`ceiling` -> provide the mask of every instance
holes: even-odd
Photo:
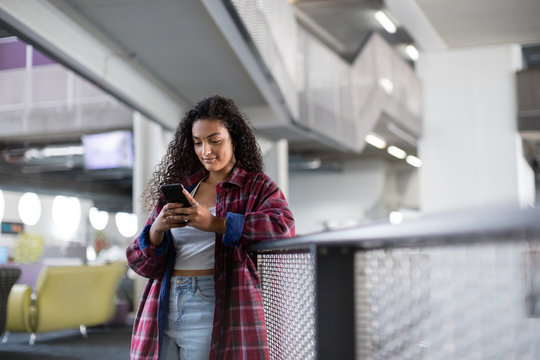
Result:
[[[264,100],[221,33],[210,17],[200,1],[161,0],[157,2],[144,0],[95,0],[91,1],[79,0],[48,0],[71,17],[74,11],[90,23],[104,36],[123,49],[128,56],[137,62],[188,104],[191,104],[210,93],[226,94],[237,101],[242,106],[264,105]],[[216,55],[219,55],[220,66],[216,66]]]
[[[126,55],[149,73],[185,104],[191,104],[209,93],[220,93],[235,99],[243,107],[266,106],[266,100],[215,24],[200,1],[162,0],[158,1],[136,0],[48,0],[67,16],[87,24],[89,31],[121,48]],[[510,43],[516,43],[527,46],[527,60],[540,62],[540,24],[540,1],[536,0],[336,0],[290,0],[294,5],[300,22],[350,63],[357,56],[370,32],[380,32],[399,52],[404,44],[415,43],[420,50],[430,50],[431,43],[424,41],[415,21],[398,16],[414,10],[426,17],[428,24],[422,31],[431,31],[441,39],[444,47],[455,48]],[[82,170],[81,157],[69,159],[71,168],[62,170],[28,174],[22,172],[23,165],[0,164],[1,182],[8,183],[11,188],[28,187],[47,189],[52,192],[76,190],[79,195],[111,200],[111,204],[102,206],[113,211],[119,203],[131,205],[131,201],[125,202],[131,195],[131,173],[125,169],[89,173]],[[78,142],[73,136],[32,139],[6,139],[0,132],[0,146],[5,149]],[[398,31],[392,35],[383,31],[373,17],[374,12],[383,8],[398,26]],[[340,156],[339,152],[322,147],[310,149],[314,153],[328,152],[330,157]],[[11,35],[14,29],[0,29],[0,37]],[[377,153],[372,149],[365,152],[364,156]],[[294,141],[289,148],[294,152]],[[113,201],[115,196],[122,201]]]
[[[536,0],[473,0],[415,0],[418,5],[449,48],[455,48],[509,43],[530,44],[538,44],[540,40],[540,22],[538,18],[540,11],[540,2]]]

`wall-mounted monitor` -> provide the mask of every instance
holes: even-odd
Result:
[[[133,146],[132,133],[129,131],[114,131],[112,132],[83,135],[82,140],[84,152],[84,167],[89,170],[119,168],[131,168],[133,165]]]

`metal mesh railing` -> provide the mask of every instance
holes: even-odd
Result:
[[[356,252],[355,257],[355,269],[354,282],[355,294],[356,342],[357,358],[368,359],[387,358],[422,359],[425,332],[423,320],[429,316],[429,288],[430,276],[428,255],[414,250],[395,250],[391,251],[377,250],[368,252]]]
[[[324,359],[328,358],[373,359],[540,359],[540,230],[540,213],[535,211],[530,224],[516,224],[515,228],[469,230],[452,233],[409,234],[393,241],[390,236],[381,241],[362,236],[363,229],[356,229],[359,239],[355,241],[351,231],[347,233],[326,233],[312,239],[308,237],[258,248],[257,265],[261,276],[270,350],[272,359]],[[342,340],[348,331],[355,333],[351,340]],[[342,300],[353,298],[350,308]],[[352,266],[334,270],[349,261]],[[303,244],[306,250],[297,251],[298,244]],[[494,227],[499,221],[496,216],[493,220]],[[395,227],[387,226],[388,231],[395,231]]]
[[[258,254],[257,261],[262,282],[262,288],[264,296],[264,307],[271,359],[315,359],[315,300],[314,260],[313,255],[307,251],[300,253],[264,253]]]
[[[502,244],[498,242],[426,249],[416,251],[402,250],[363,252],[356,254],[355,279],[356,304],[357,359],[540,359],[540,321],[532,318],[528,315],[526,299],[531,290],[526,281],[527,272],[537,273],[540,268],[532,269],[524,266],[529,255],[527,242],[516,238],[509,243]]]

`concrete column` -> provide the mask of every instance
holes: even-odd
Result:
[[[520,138],[517,130],[516,117],[517,106],[515,84],[515,73],[521,66],[521,53],[518,45],[500,45],[487,47],[437,51],[422,53],[417,65],[418,72],[423,82],[424,118],[423,138],[420,144],[419,154],[424,166],[420,169],[421,199],[421,210],[426,213],[453,211],[468,208],[503,206],[521,206],[534,201],[534,176],[529,166],[524,163]]]
[[[145,186],[152,176],[154,169],[159,163],[171,138],[171,133],[165,130],[158,124],[149,120],[138,112],[134,112],[133,116],[134,150],[135,157],[133,171],[133,212],[137,214],[139,231],[144,226],[149,214],[143,210],[143,205],[141,196],[145,190]],[[137,306],[146,282],[144,278],[137,276],[135,282],[135,307]]]
[[[265,173],[274,180],[287,197],[288,192],[288,142],[285,138],[277,141],[272,141],[258,138],[263,152],[263,159],[265,167]]]

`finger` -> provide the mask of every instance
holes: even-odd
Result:
[[[173,212],[170,213],[170,216],[175,216],[179,215],[186,216],[193,215],[195,211],[192,207],[185,207],[177,209]]]
[[[182,208],[184,205],[181,203],[168,203],[167,206],[167,210],[172,210]]]
[[[192,206],[194,206],[195,202],[196,204],[197,202],[185,188],[184,187],[183,192],[184,194]]]
[[[169,216],[166,220],[168,223],[175,224],[180,224],[185,223],[189,221],[189,217],[186,215],[177,215],[173,216]]]

